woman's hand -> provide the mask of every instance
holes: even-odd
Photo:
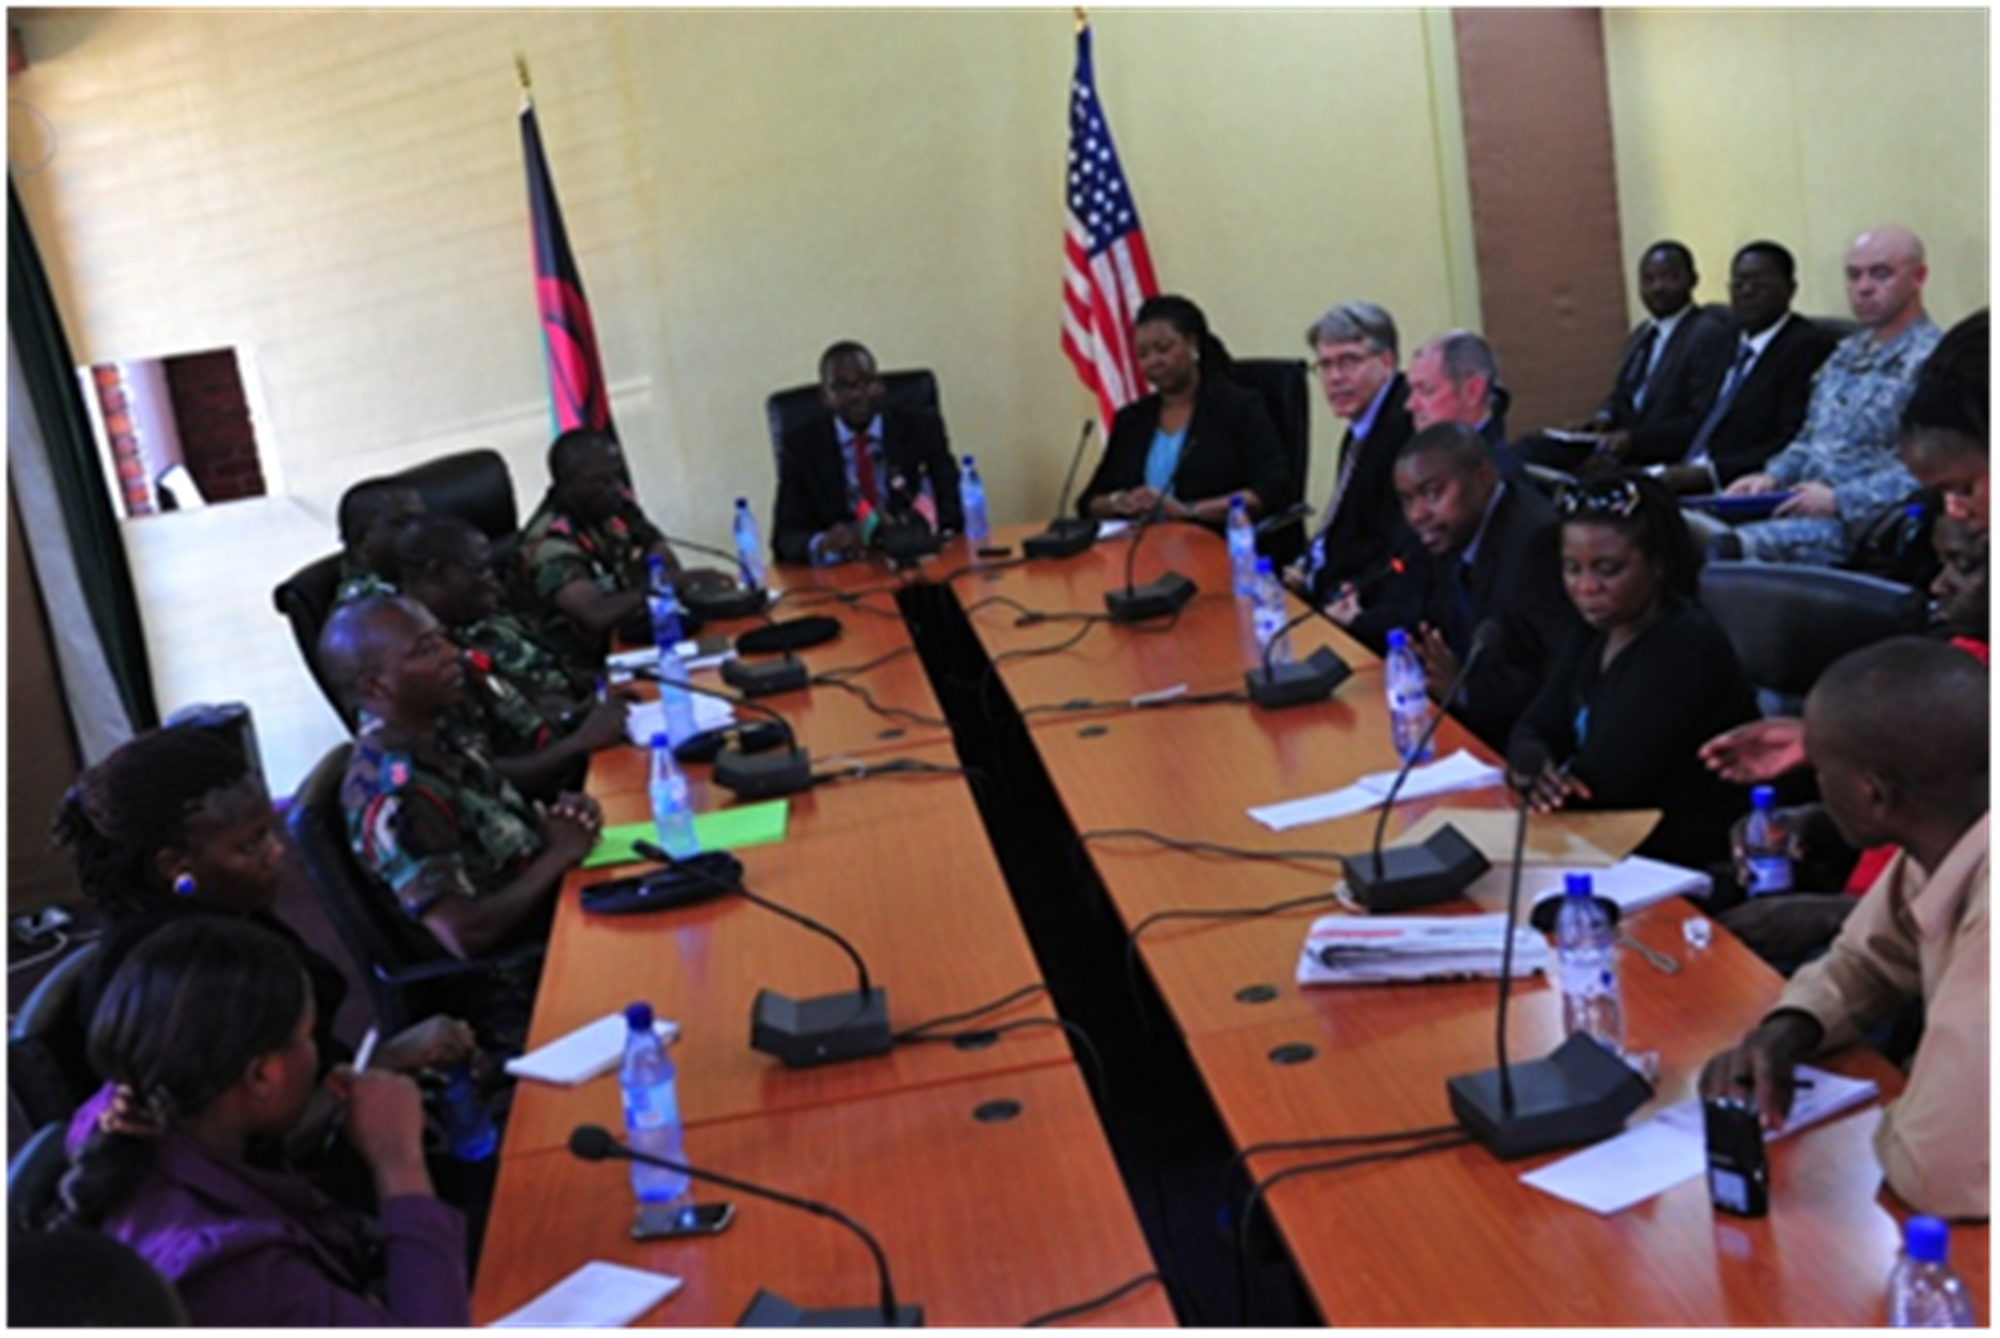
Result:
[[[1704,763],[1724,779],[1737,784],[1764,783],[1806,763],[1803,721],[1789,717],[1773,717],[1748,723],[1718,735],[1702,745],[1699,754]]]
[[[422,1149],[424,1116],[421,1093],[410,1077],[376,1068],[360,1074],[343,1065],[328,1076],[328,1086],[346,1102],[345,1136],[372,1170],[379,1199],[412,1194],[431,1195],[433,1191]]]

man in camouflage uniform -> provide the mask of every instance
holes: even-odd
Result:
[[[1802,433],[1756,472],[1738,478],[1726,492],[1741,495],[1792,490],[1770,519],[1741,526],[1717,540],[1716,553],[1762,561],[1833,565],[1843,560],[1867,526],[1882,510],[1916,490],[1916,483],[1897,455],[1897,422],[1915,387],[1917,372],[1943,336],[1924,311],[1921,292],[1928,273],[1921,241],[1905,227],[1887,226],[1862,234],[1851,247],[1845,269],[1850,309],[1862,328],[1842,341],[1819,369]]]
[[[343,551],[334,603],[338,605],[370,594],[395,593],[395,546],[402,527],[426,511],[421,497],[412,486],[390,479],[368,479],[348,489],[339,502],[337,520]]]
[[[361,720],[342,793],[352,849],[403,911],[456,957],[471,958],[542,935],[562,879],[594,846],[602,820],[596,803],[583,795],[564,794],[548,807],[530,803],[492,767],[482,748],[440,726],[468,689],[460,652],[425,608],[398,596],[366,596],[336,610],[322,636],[320,657]]]

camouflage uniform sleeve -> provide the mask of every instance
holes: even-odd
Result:
[[[407,915],[418,922],[447,896],[473,898],[478,892],[462,860],[458,816],[450,800],[420,781],[405,755],[397,753],[357,754],[343,796],[349,823],[350,840],[359,861],[387,887]]]

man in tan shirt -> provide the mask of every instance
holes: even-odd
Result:
[[[1702,1094],[1753,1099],[1767,1128],[1779,1127],[1790,1109],[1797,1062],[1847,1045],[1912,999],[1922,997],[1926,1024],[1903,1092],[1883,1113],[1874,1141],[1889,1187],[1914,1210],[1956,1219],[1988,1216],[1990,1096],[1988,893],[1989,678],[1984,666],[1944,643],[1902,637],[1855,653],[1828,670],[1806,700],[1806,746],[1828,808],[1849,844],[1862,848],[1889,841],[1901,848],[1852,914],[1826,955],[1796,973],[1771,1013],[1736,1046],[1710,1060],[1701,1077]]]

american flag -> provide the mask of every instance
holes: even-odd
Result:
[[[1070,136],[1067,168],[1062,343],[1082,382],[1096,393],[1103,420],[1108,424],[1121,406],[1139,397],[1143,388],[1130,345],[1131,322],[1140,304],[1158,290],[1140,222],[1094,84],[1089,27],[1081,27],[1077,35],[1077,58],[1070,108]]]

